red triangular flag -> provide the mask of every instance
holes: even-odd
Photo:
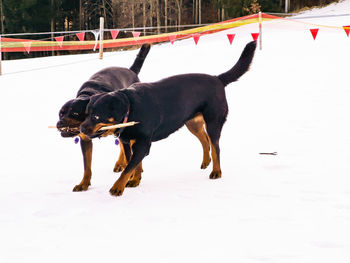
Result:
[[[197,34],[193,34],[192,36],[196,45],[197,45],[198,42],[200,37],[200,34],[196,33]]]
[[[310,31],[312,35],[314,40],[315,40],[319,30],[318,28],[314,29],[310,29]]]
[[[172,45],[175,41],[177,37],[177,35],[175,34],[173,35],[169,35],[169,38]]]
[[[25,41],[27,42],[23,42],[24,47],[27,53],[29,54],[30,52],[31,47],[32,43],[32,41]]]
[[[343,28],[347,36],[349,37],[350,29],[350,25],[346,26],[343,26]]]
[[[228,39],[230,43],[231,45],[235,36],[235,34],[227,34]]]
[[[138,38],[140,36],[141,32],[137,32],[133,31],[132,34],[134,38]]]
[[[112,38],[112,39],[116,39],[119,33],[119,30],[112,30],[110,31]]]
[[[80,32],[82,33],[76,33],[76,35],[80,41],[84,41],[85,36],[85,32]]]
[[[55,39],[57,42],[60,48],[61,46],[62,48],[62,44],[63,42],[64,36],[58,36],[60,37],[55,37]]]
[[[253,39],[255,42],[258,38],[259,37],[259,33],[251,33]]]

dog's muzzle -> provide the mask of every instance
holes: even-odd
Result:
[[[72,127],[66,124],[65,122],[60,121],[58,122],[57,122],[56,126],[60,133],[62,137],[73,137],[79,134],[80,133],[79,128],[80,127]]]

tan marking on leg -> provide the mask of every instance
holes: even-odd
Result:
[[[202,146],[203,150],[203,160],[201,165],[201,169],[205,169],[209,165],[211,160],[210,157],[210,150],[209,137],[206,131],[205,130],[205,122],[201,113],[192,119],[186,122],[186,126],[192,134],[196,136],[199,140]]]
[[[120,196],[122,195],[126,185],[130,179],[131,176],[133,175],[134,169],[128,173],[126,173],[123,171],[118,179],[114,184],[110,190],[110,194],[116,196]]]
[[[130,178],[126,185],[126,187],[137,187],[140,183],[141,179],[142,167],[142,162],[133,170],[133,174]]]
[[[216,179],[221,178],[221,170],[219,161],[217,155],[216,150],[213,144],[210,141],[211,147],[211,152],[213,163],[213,169],[209,177],[211,179]]]
[[[82,141],[82,151],[84,163],[84,173],[82,181],[72,189],[76,192],[79,191],[86,191],[90,185],[91,183],[91,178],[92,172],[91,172],[92,152],[93,148],[92,146],[92,142],[90,139],[86,140],[86,137],[83,143]],[[83,137],[80,138],[83,140]]]
[[[124,170],[127,165],[127,162],[124,150],[123,144],[121,142],[119,143],[120,147],[120,152],[119,157],[114,167],[113,171],[116,172],[120,172]]]

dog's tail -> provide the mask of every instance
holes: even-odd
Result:
[[[134,62],[130,68],[130,70],[131,70],[137,74],[139,73],[144,62],[144,61],[148,54],[151,47],[151,45],[149,44],[143,44]]]
[[[228,71],[219,75],[218,76],[218,77],[225,86],[232,82],[237,81],[242,75],[248,71],[251,63],[253,59],[256,47],[256,41],[251,41],[253,42],[248,43],[244,49],[239,59],[235,65]]]

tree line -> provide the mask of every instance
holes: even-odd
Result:
[[[134,28],[143,28],[143,35],[155,34],[180,30],[186,25],[212,23],[259,12],[284,12],[285,0],[0,0],[0,34],[50,32],[92,30],[99,28],[99,17],[105,17],[105,29],[113,29],[130,28],[130,32]],[[306,7],[329,4],[335,0],[290,0],[290,11]],[[4,53],[2,58],[7,59],[55,54],[46,52],[37,52],[34,54]],[[41,36],[25,36],[26,39],[52,39],[54,35]],[[95,38],[92,34],[87,34],[85,39],[90,40]],[[131,36],[121,31],[118,37]],[[66,40],[76,40],[73,35],[64,38]],[[59,52],[57,54],[75,53],[73,52]],[[105,33],[105,39],[111,37]]]

